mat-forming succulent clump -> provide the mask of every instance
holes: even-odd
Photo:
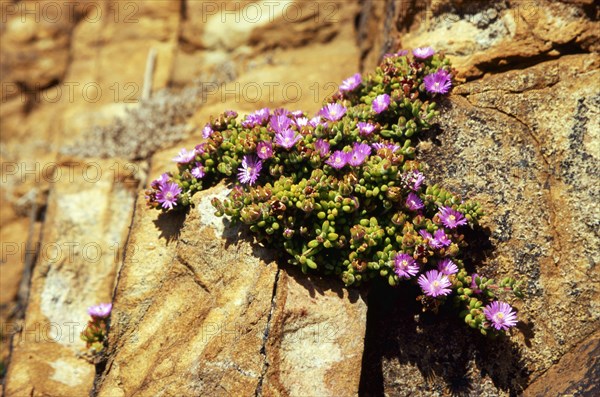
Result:
[[[497,292],[511,290],[519,296],[518,284],[510,277],[495,285],[492,280],[467,272],[460,254],[466,247],[463,229],[476,226],[483,213],[478,203],[464,200],[437,185],[428,185],[415,156],[414,137],[428,128],[436,115],[436,98],[448,93],[452,83],[453,70],[445,57],[426,47],[412,51],[388,54],[374,73],[364,76],[357,74],[343,81],[338,90],[312,118],[303,112],[263,108],[239,120],[236,112],[227,111],[203,127],[203,141],[190,151],[185,149],[174,159],[178,167],[178,173],[166,173],[152,183],[147,192],[148,206],[166,211],[189,206],[193,194],[224,179],[235,183],[227,199],[212,201],[217,214],[246,224],[266,245],[286,251],[289,262],[300,267],[303,272],[315,272],[340,277],[347,286],[357,285],[382,276],[393,286],[409,283],[418,283],[423,293],[419,298],[426,308],[436,310],[450,296],[461,309],[461,315],[468,325],[485,333],[491,330],[503,331],[516,324],[516,315],[508,304],[495,300]]]

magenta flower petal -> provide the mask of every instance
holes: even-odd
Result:
[[[419,196],[412,192],[410,192],[406,200],[406,205],[410,210],[415,211],[416,211],[423,208],[424,206],[423,202],[419,197]]]
[[[253,185],[256,181],[259,175],[262,168],[262,161],[258,160],[255,156],[251,155],[245,155],[242,161],[241,167],[238,170],[238,178],[241,183]]]
[[[438,214],[440,219],[445,226],[451,229],[454,229],[459,226],[467,224],[467,221],[463,214],[447,206],[442,208]]]
[[[452,84],[450,75],[445,70],[441,69],[435,73],[427,75],[424,79],[424,83],[426,91],[432,94],[446,94],[450,91]]]
[[[372,103],[372,110],[377,114],[379,114],[384,111],[389,107],[391,98],[388,94],[381,94],[376,97]]]
[[[106,318],[111,315],[112,307],[112,303],[100,303],[100,304],[92,306],[87,309],[88,314],[95,319],[99,319]]]
[[[345,114],[347,110],[345,107],[338,103],[331,103],[323,107],[319,113],[321,116],[330,121],[337,121],[341,119]]]
[[[435,51],[432,47],[420,47],[422,48],[417,48],[412,51],[414,57],[418,59],[425,59],[429,58],[434,55]]]
[[[257,150],[257,155],[260,159],[265,160],[272,157],[273,155],[272,142],[262,141],[257,144],[256,152]]]
[[[164,209],[173,209],[173,207],[177,205],[177,199],[182,190],[177,183],[167,182],[162,186],[156,194],[156,198],[157,202],[161,204]]]
[[[408,279],[416,275],[419,271],[419,267],[413,257],[407,254],[401,253],[397,253],[394,258],[394,270],[396,274],[399,278],[403,278]]]
[[[492,327],[498,330],[506,330],[516,325],[518,321],[517,318],[516,313],[510,305],[504,302],[498,301],[494,301],[489,304],[483,308],[483,312],[485,316],[490,322]]]
[[[326,161],[326,163],[334,168],[339,169],[343,168],[347,163],[348,161],[348,153],[342,152],[344,151],[336,150]]]
[[[193,169],[192,167],[191,173],[194,178],[199,179],[203,178],[205,174],[204,166],[200,163],[196,163],[196,165]]]
[[[418,283],[421,287],[422,291],[428,296],[432,297],[443,296],[447,295],[451,293],[451,289],[449,288],[452,284],[446,275],[436,270],[431,270],[422,275],[418,278]]]
[[[339,89],[340,92],[348,92],[353,90],[359,86],[361,84],[362,80],[360,73],[356,73],[355,75],[344,80],[340,86]]]
[[[449,275],[458,273],[458,268],[455,263],[451,260],[447,258],[443,258],[438,264],[438,270],[443,274],[449,276]]]
[[[302,137],[295,131],[291,129],[287,128],[281,131],[276,133],[275,138],[275,143],[280,146],[286,149],[292,148]]]
[[[197,154],[195,149],[192,150],[188,152],[185,148],[182,148],[180,152],[173,160],[174,161],[180,164],[186,164],[190,162],[195,158],[196,154]]]

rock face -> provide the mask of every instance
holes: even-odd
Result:
[[[96,390],[98,396],[163,395],[286,395],[313,394],[328,395],[342,392],[346,395],[357,395],[366,317],[366,304],[360,296],[322,281],[308,282],[294,272],[279,270],[269,253],[251,245],[237,227],[225,226],[222,219],[214,217],[210,198],[227,195],[228,190],[221,186],[203,192],[195,197],[196,206],[189,214],[165,215],[146,210],[144,200],[140,198],[124,264],[115,296],[115,311],[112,318],[109,359]],[[339,314],[349,319],[352,325],[348,327],[337,321]]]
[[[490,3],[453,0],[427,2],[384,0],[294,2],[242,2],[230,6],[220,2],[163,0],[148,2],[103,2],[93,6],[57,4],[62,17],[52,20],[55,9],[46,5],[43,23],[33,23],[35,14],[22,18],[23,8],[35,11],[35,2],[1,3],[8,21],[2,24],[1,191],[2,244],[0,320],[4,330],[14,333],[12,354],[3,387],[4,395],[244,395],[257,396],[337,395],[388,396],[600,394],[597,363],[600,322],[599,254],[600,77],[598,5],[588,0]],[[341,80],[359,70],[370,71],[385,52],[428,45],[447,52],[462,82],[443,103],[439,125],[419,141],[419,155],[428,165],[428,179],[481,202],[488,212],[482,227],[467,237],[471,243],[469,266],[487,276],[513,274],[526,280],[526,300],[516,303],[521,324],[509,337],[491,341],[471,333],[453,316],[420,314],[412,292],[371,285],[367,301],[362,291],[341,289],[337,281],[309,278],[274,262],[272,254],[251,245],[248,236],[214,218],[208,197],[226,192],[219,187],[196,196],[196,207],[186,215],[164,215],[146,210],[141,195],[135,207],[134,187],[145,182],[145,159],[152,165],[149,178],[176,168],[171,160],[181,147],[193,147],[207,118],[229,108],[244,113],[266,106],[316,111]],[[106,365],[95,368],[76,355],[84,347],[77,334],[86,322],[86,306],[113,299],[114,311]],[[148,49],[158,52],[152,88],[187,87],[195,79],[220,71],[228,85],[197,86],[171,101],[173,94],[156,95],[152,106],[139,102]],[[86,150],[73,155],[124,156],[131,162],[74,158],[80,165],[68,165],[56,153],[85,135]],[[110,128],[101,139],[89,139],[87,132],[96,125]],[[43,173],[58,164],[64,178],[55,180]],[[126,110],[140,111],[110,130],[115,116],[127,116]],[[8,338],[3,334],[2,367],[8,362]],[[30,277],[24,260],[38,255]],[[102,97],[93,97],[96,87],[102,88]],[[25,320],[13,317],[25,308]],[[186,139],[174,148],[173,140]]]
[[[131,219],[134,199],[139,180],[118,171],[124,165],[114,160],[98,160],[64,159],[57,167],[52,175],[53,189],[48,201],[47,218],[39,247],[37,262],[32,275],[29,297],[24,322],[3,323],[3,331],[14,332],[11,362],[5,386],[6,396],[43,395],[64,396],[87,395],[93,384],[95,373],[95,367],[77,356],[84,349],[86,344],[78,337],[88,321],[87,307],[102,302],[110,302],[123,246]]]
[[[369,69],[375,66],[382,54],[402,48],[408,49],[425,46],[432,46],[437,49],[443,49],[464,78],[471,79],[480,77],[486,73],[510,70],[575,53],[599,51],[600,24],[597,17],[598,7],[591,1],[553,1],[545,0],[533,2],[514,0],[493,3],[476,1],[452,0],[429,2],[398,2],[391,0],[363,2],[363,20],[361,34],[365,39],[362,44],[364,66]]]

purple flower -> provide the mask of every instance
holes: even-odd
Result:
[[[434,249],[438,249],[442,248],[442,245],[435,239],[433,237],[430,233],[423,229],[424,230],[419,230],[419,233],[424,240],[430,247]]]
[[[298,110],[291,112],[291,115],[295,118],[300,118],[304,116],[304,112],[301,110]]]
[[[406,200],[406,204],[409,209],[413,211],[416,211],[423,208],[424,206],[423,201],[414,193],[412,192],[408,194],[408,196]]]
[[[202,131],[202,135],[205,139],[210,137],[213,133],[214,132],[210,124],[207,123],[204,127]]]
[[[348,163],[352,166],[357,166],[361,165],[370,154],[371,152],[371,148],[368,144],[364,143],[355,143],[352,152],[347,156]]]
[[[443,224],[450,229],[454,229],[458,226],[467,224],[467,221],[463,214],[455,210],[450,207],[446,206],[441,209],[438,215]]]
[[[246,128],[251,128],[256,126],[263,125],[269,119],[270,115],[270,108],[263,108],[256,111],[246,116],[245,120],[242,122],[242,126]]]
[[[200,154],[201,155],[205,153],[206,151],[205,149],[207,145],[206,146],[206,142],[204,142],[195,146],[196,154]]]
[[[195,158],[196,154],[197,154],[195,149],[192,150],[188,152],[185,148],[183,148],[178,155],[172,160],[180,164],[186,164],[190,162]]]
[[[426,91],[432,94],[447,94],[452,86],[450,74],[441,68],[438,72],[428,75],[423,79]]]
[[[289,129],[290,125],[291,127],[292,120],[285,115],[273,115],[270,119],[270,125],[273,130],[277,133],[279,133]]]
[[[324,157],[329,153],[330,149],[330,144],[326,141],[322,139],[318,139],[315,143],[315,148],[319,153],[321,157]]]
[[[257,154],[260,159],[265,160],[272,157],[273,156],[272,143],[267,141],[262,141],[257,144],[257,149],[256,147]]]
[[[345,114],[347,110],[345,107],[338,103],[331,103],[328,104],[320,110],[319,114],[328,120],[333,121],[337,121],[341,119]]]
[[[112,303],[101,303],[99,304],[94,306],[90,306],[87,310],[88,314],[94,319],[103,319],[109,317],[111,313],[112,309]]]
[[[390,57],[399,57],[404,56],[408,54],[408,50],[401,50],[396,53],[388,53],[384,54],[384,59]]]
[[[375,129],[375,125],[365,122],[358,122],[357,125],[360,135],[367,136],[368,136],[373,133]]]
[[[356,73],[355,75],[344,80],[343,81],[339,88],[340,93],[341,92],[346,92],[351,91],[358,87],[361,84],[362,80],[360,73]]]
[[[322,121],[322,120],[321,116],[317,116],[312,118],[309,120],[309,125],[315,128],[320,125],[324,127],[327,127],[327,122]]]
[[[471,282],[470,287],[474,293],[478,294],[482,293],[482,291],[478,286],[476,280],[476,279],[480,277],[477,273],[473,273],[471,276]]]
[[[291,148],[301,139],[301,135],[298,134],[294,131],[288,128],[278,132],[275,136],[275,141],[278,145],[287,149]]]
[[[156,194],[156,198],[157,202],[161,204],[164,209],[173,209],[173,206],[177,206],[177,197],[182,191],[178,184],[171,182],[167,182],[159,188],[159,190]]]
[[[393,153],[399,149],[400,149],[400,146],[395,144],[377,143],[373,143],[372,146],[375,150],[386,149],[388,149],[392,151],[392,153]]]
[[[231,110],[227,110],[224,112],[224,116],[227,118],[236,118],[238,115],[239,114],[235,111]]]
[[[447,295],[451,293],[451,289],[447,288],[451,286],[451,282],[447,276],[436,270],[431,270],[422,275],[418,279],[418,283],[421,287],[425,295],[433,297],[442,296]]]
[[[344,151],[337,150],[330,156],[328,160],[326,160],[326,163],[334,168],[339,169],[343,168],[347,163],[348,161],[348,153],[342,152]]]
[[[439,229],[434,232],[434,238],[439,245],[443,247],[448,247],[451,243],[451,241],[447,234],[445,233],[443,229]]]
[[[238,178],[242,184],[248,183],[252,186],[256,181],[262,168],[262,161],[258,160],[255,156],[251,155],[245,155],[242,161],[241,166],[238,170]]]
[[[287,116],[291,114],[292,113],[288,110],[284,108],[276,108],[273,112],[274,115],[277,116]]]
[[[201,163],[197,162],[196,165],[191,171],[192,176],[197,179],[202,179],[205,174],[204,166]]]
[[[160,177],[155,180],[151,182],[151,187],[155,189],[159,189],[167,183],[170,179],[170,177],[168,173],[163,173]]]
[[[305,117],[299,117],[294,120],[294,124],[300,129],[308,125],[309,120]]]
[[[432,47],[420,47],[422,48],[417,48],[412,51],[414,57],[418,59],[426,59],[434,55],[435,51]]]
[[[414,191],[418,191],[425,178],[423,174],[421,172],[417,171],[412,171],[404,175],[404,178],[410,189]]]
[[[408,279],[416,275],[419,271],[419,267],[416,263],[414,259],[410,255],[402,253],[397,253],[394,258],[394,271],[398,277]]]
[[[372,110],[377,114],[381,113],[387,109],[390,103],[390,96],[387,94],[381,94],[376,97],[372,103]]]
[[[504,302],[500,301],[493,301],[488,305],[483,308],[483,312],[485,316],[491,323],[494,328],[498,330],[508,330],[508,328],[515,326],[517,323],[517,317],[515,313],[510,305]]]
[[[438,263],[438,270],[443,274],[449,276],[449,275],[458,273],[458,268],[451,259],[445,258]]]

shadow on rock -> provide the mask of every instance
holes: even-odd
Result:
[[[493,338],[484,336],[464,324],[449,299],[437,314],[430,312],[423,313],[421,304],[415,299],[421,292],[418,286],[406,283],[397,288],[392,288],[381,279],[371,285],[369,290],[367,323],[360,389],[360,396],[403,395],[428,395],[437,394],[459,396],[481,395],[499,390],[515,395],[519,394],[528,383],[529,372],[525,367],[519,349],[506,337]],[[476,264],[486,263],[493,254],[493,246],[490,240],[490,231],[481,228],[465,231],[465,239],[470,243],[463,259],[468,270],[473,271]],[[496,390],[484,389],[484,378],[489,378]],[[533,337],[531,327],[521,324],[529,332],[523,332],[526,337]],[[420,372],[420,377],[415,372],[415,367]]]
[[[402,395],[406,394],[427,395],[436,392],[446,395],[463,396],[482,395],[482,378],[489,377],[496,388],[516,396],[527,384],[528,376],[517,347],[507,338],[489,339],[466,326],[452,310],[441,310],[439,314],[427,313],[420,314],[420,305],[415,299],[419,292],[416,287],[408,284],[401,288],[392,288],[381,282],[371,288],[368,299],[369,306],[360,387],[360,396]],[[425,383],[419,382],[419,377],[415,376],[414,368],[418,369]]]
[[[187,215],[189,211],[189,206],[188,209],[184,211],[171,211],[167,213],[163,212],[159,214],[157,219],[153,221],[157,229],[159,229],[161,233],[159,237],[165,239],[169,242],[176,241],[179,237],[182,228]]]

